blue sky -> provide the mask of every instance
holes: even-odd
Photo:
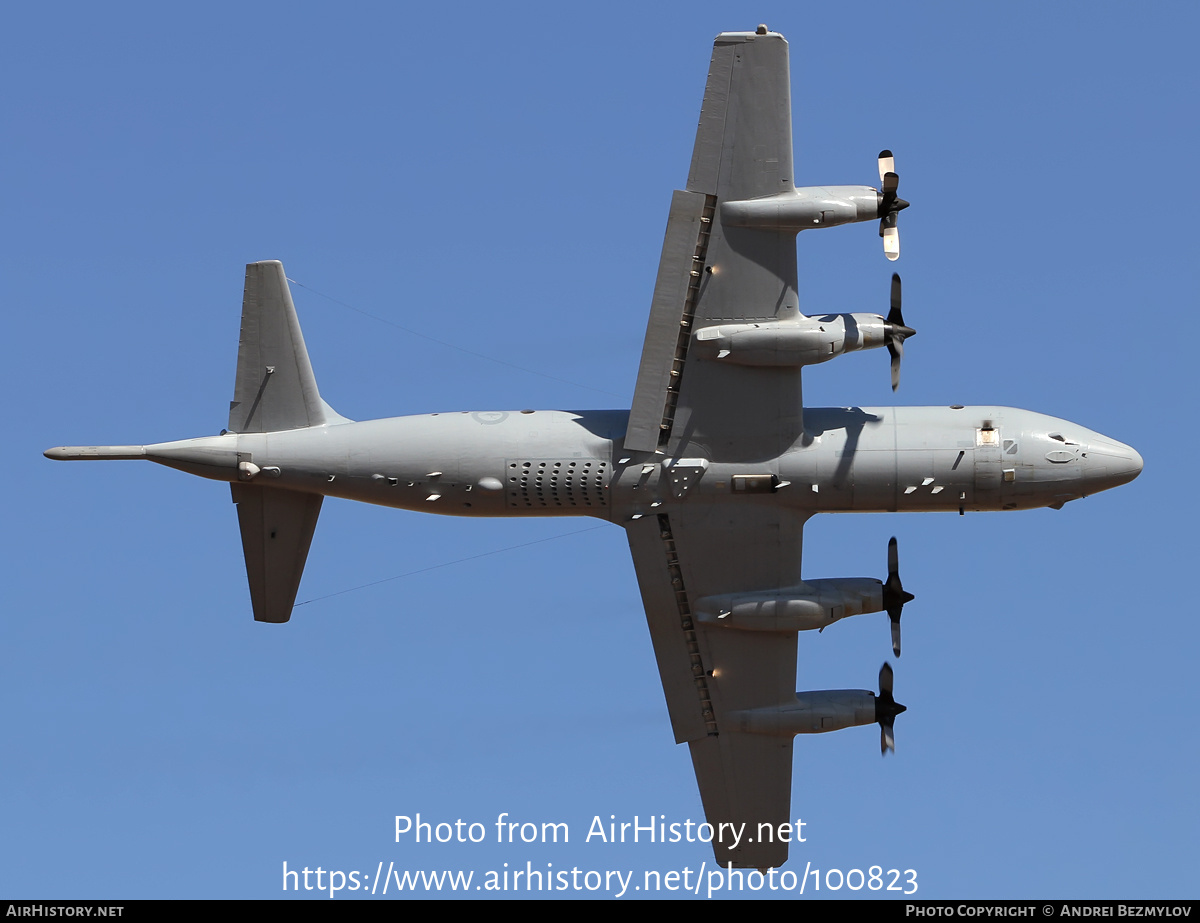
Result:
[[[232,391],[244,263],[283,259],[324,397],[354,420],[436,410],[628,407],[671,190],[684,184],[713,35],[766,22],[790,39],[798,182],[874,184],[877,150],[893,148],[908,209],[901,217],[906,320],[921,333],[907,345],[900,404],[1008,404],[1060,416],[1134,445],[1147,463],[1137,482],[1053,512],[817,517],[806,527],[805,576],[883,575],[888,537],[899,536],[906,589],[905,654],[896,665],[897,755],[881,761],[874,728],[797,739],[793,813],[807,824],[789,868],[915,868],[922,897],[1195,897],[1196,817],[1195,380],[1196,9],[1188,4],[617,4],[575,9],[554,5],[238,5],[9,8],[0,43],[6,219],[0,227],[0,288],[8,322],[2,367],[10,399],[4,528],[0,894],[11,897],[281,897],[282,866],[351,870],[544,868],[693,870],[713,861],[706,846],[582,843],[593,817],[702,819],[686,748],[674,746],[623,532],[591,520],[470,521],[326,502],[299,597],[302,601],[499,549],[509,550],[306,604],[285,627],[253,623],[228,488],[148,464],[54,464],[40,455],[49,445],[153,442],[218,432]],[[890,270],[870,225],[799,238],[802,309],[885,312]],[[890,648],[885,616],[865,616],[801,640],[798,689],[870,687]],[[571,844],[395,844],[394,815],[436,820],[567,822]],[[808,371],[807,405],[891,404],[886,357],[868,352]],[[394,324],[499,360],[445,348]]]

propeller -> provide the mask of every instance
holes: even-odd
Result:
[[[883,587],[883,605],[891,620],[891,631],[893,652],[896,657],[900,657],[901,649],[900,620],[904,604],[916,598],[904,590],[898,571],[898,545],[896,537],[891,537],[888,546],[888,575]]]
[[[898,259],[900,251],[897,224],[898,212],[909,206],[909,202],[898,197],[896,193],[898,185],[898,176],[894,171],[894,158],[890,150],[883,150],[878,157],[878,167],[882,190],[878,211],[880,216],[880,235],[883,239],[885,255],[891,261]]]
[[[888,750],[895,752],[893,723],[895,716],[906,711],[906,706],[897,703],[893,696],[893,669],[886,661],[882,666],[879,673],[879,694],[875,703],[876,721],[881,726],[881,755],[885,755]]]
[[[916,335],[916,331],[904,324],[901,308],[901,279],[897,273],[893,273],[891,287],[890,310],[886,319],[885,336],[885,343],[891,356],[891,375],[892,391],[897,391],[900,374],[900,366],[903,354],[903,343],[906,338]]]

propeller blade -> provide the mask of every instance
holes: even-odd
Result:
[[[885,755],[890,750],[894,752],[894,717],[906,711],[906,707],[895,702],[893,695],[893,684],[894,674],[891,666],[886,661],[882,666],[879,673],[879,694],[876,699],[876,720],[881,728],[881,755]]]
[[[893,652],[896,657],[900,657],[900,621],[904,604],[916,598],[904,590],[898,571],[898,543],[896,537],[891,537],[888,547],[888,575],[883,588],[883,604],[890,617]],[[891,674],[889,665],[888,670],[888,687],[890,692]],[[893,369],[894,375],[899,374],[894,364]],[[881,669],[881,690],[883,679],[883,673]]]
[[[900,247],[898,231],[894,224],[881,230],[881,235],[883,238],[883,244],[885,256],[889,261],[894,261],[898,260],[900,253]],[[894,215],[892,219],[894,223]]]
[[[895,171],[894,157],[889,149],[880,152],[878,162],[881,190],[878,208],[880,219],[879,233],[883,239],[885,256],[891,261],[898,259],[900,251],[898,231],[896,225],[896,215],[910,204],[897,196],[898,176]]]
[[[891,386],[894,393],[897,390],[900,378],[900,367],[903,351],[902,346],[903,338],[895,338],[889,337],[886,344],[891,356]]]
[[[894,156],[890,150],[882,150],[878,156],[878,166],[880,181],[883,182],[885,176],[889,173],[894,173],[895,168],[894,161]]]
[[[906,338],[915,335],[916,331],[905,325],[902,314],[901,279],[897,273],[893,273],[891,286],[890,309],[886,319],[885,343],[891,356],[891,370],[892,390],[896,391],[899,383],[900,365],[903,354],[903,343]],[[888,241],[885,237],[885,248]],[[890,216],[893,221],[895,216]],[[896,244],[898,249],[898,238]]]

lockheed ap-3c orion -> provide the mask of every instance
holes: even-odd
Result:
[[[900,611],[910,598],[899,579],[895,539],[888,548],[888,578],[801,580],[802,529],[818,512],[1008,510],[1055,506],[1135,479],[1143,461],[1131,447],[1063,420],[1007,407],[898,407],[802,409],[801,370],[855,350],[887,347],[896,388],[904,340],[915,332],[902,321],[899,277],[893,277],[891,313],[804,316],[797,295],[797,232],[878,219],[886,257],[898,258],[897,214],[904,208],[890,151],[879,155],[880,190],[865,186],[794,187],[788,49],[783,37],[760,26],[755,33],[722,33],[715,42],[686,189],[673,195],[631,411],[443,413],[354,423],[331,409],[320,397],[281,263],[261,262],[247,266],[235,389],[226,433],[146,446],[55,447],[44,454],[53,459],[146,459],[230,484],[237,508],[255,619],[269,623],[289,620],[323,498],[331,496],[420,511],[465,516],[592,516],[619,524],[627,532],[676,741],[689,744],[707,820],[715,830],[741,829],[742,837],[714,839],[717,861],[743,867],[779,866],[787,859],[787,844],[766,833],[789,822],[793,736],[878,722],[884,750],[893,747],[893,717],[905,709],[893,699],[891,666],[880,669],[878,694],[863,690],[795,692],[798,634],[861,613],[888,612],[895,656],[900,656]]]

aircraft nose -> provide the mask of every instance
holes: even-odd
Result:
[[[1085,476],[1089,483],[1091,490],[1104,490],[1130,482],[1140,474],[1143,468],[1143,460],[1140,454],[1130,446],[1111,440],[1101,439],[1088,442],[1085,458]]]

